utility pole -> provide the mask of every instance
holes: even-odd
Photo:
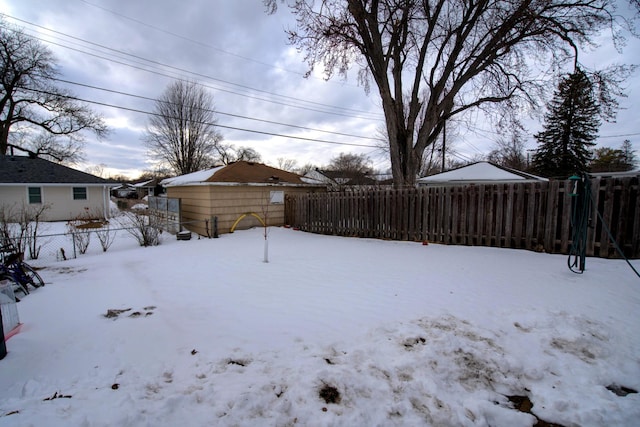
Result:
[[[526,151],[526,155],[527,169],[530,169],[531,166],[530,153],[534,153],[538,150],[534,149],[527,149]]]
[[[446,120],[443,121],[442,142],[442,159],[441,172],[445,172],[445,162],[446,142]]]

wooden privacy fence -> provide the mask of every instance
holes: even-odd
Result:
[[[568,253],[571,242],[571,210],[572,198],[569,194],[573,187],[571,181],[551,181],[547,182],[428,187],[405,189],[352,189],[338,192],[316,193],[288,196],[285,202],[285,220],[287,224],[309,232],[347,236],[455,244],[527,249],[552,253]],[[591,180],[593,205],[603,217],[606,228],[593,209],[587,237],[587,255],[611,258],[619,256],[607,233],[607,227],[628,258],[640,258],[640,201],[638,176],[621,178],[597,178]]]

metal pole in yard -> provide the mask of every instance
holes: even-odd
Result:
[[[77,259],[76,248],[76,233],[74,232],[72,233],[73,249],[74,259]]]

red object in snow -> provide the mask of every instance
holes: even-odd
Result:
[[[10,331],[5,335],[5,341],[6,341],[10,340],[8,339],[19,333],[23,324],[21,323],[16,326]]]

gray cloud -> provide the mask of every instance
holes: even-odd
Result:
[[[326,82],[319,76],[303,78],[306,66],[301,55],[288,45],[284,30],[296,24],[284,6],[274,15],[265,15],[261,1],[187,0],[182,2],[142,0],[138,1],[120,0],[105,2],[98,0],[5,0],[4,10],[8,15],[58,32],[53,33],[23,22],[13,21],[47,42],[58,58],[62,79],[152,98],[158,97],[173,78],[193,79],[212,89],[218,112],[351,134],[378,137],[377,129],[384,125],[376,91],[367,95],[352,76],[346,82],[336,79]],[[86,152],[89,164],[105,164],[112,169],[139,171],[149,167],[141,137],[148,119],[144,114],[94,105],[112,125],[114,131],[108,141],[98,142],[89,139]],[[321,166],[341,152],[377,153],[376,148],[354,147],[301,141],[222,128],[226,142],[253,147],[261,153],[265,161],[275,163],[278,157],[296,159],[300,165],[311,162]],[[289,135],[295,135],[332,141],[375,145],[375,141],[357,139],[265,123],[219,114],[219,125]],[[636,74],[628,85],[628,97],[621,102],[623,107],[616,125],[605,124],[601,129],[601,136],[639,133],[635,118],[636,100],[640,95],[640,79]],[[152,111],[153,102],[115,93],[71,85],[71,89],[81,98],[142,111]],[[457,149],[468,156],[489,151],[495,134],[474,132],[461,128]],[[621,57],[609,46],[593,54],[595,64],[603,55],[611,62],[625,62],[625,58],[640,58],[640,42],[632,40]],[[618,138],[602,138],[601,143],[617,147],[623,140]],[[377,156],[375,164],[385,166],[384,162]],[[475,123],[472,127],[483,127],[483,123]]]

